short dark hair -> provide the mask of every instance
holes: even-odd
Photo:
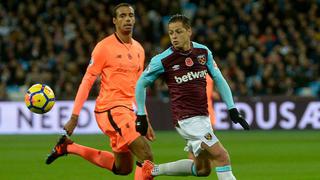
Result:
[[[189,18],[184,15],[180,14],[176,14],[176,15],[171,16],[170,20],[169,18],[168,26],[170,23],[181,22],[186,29],[190,29],[191,28],[191,24]]]
[[[132,5],[131,5],[128,3],[121,3],[117,5],[113,8],[112,15],[115,19],[117,16],[117,12],[116,14],[117,9],[119,9],[121,7],[132,7],[133,9]]]

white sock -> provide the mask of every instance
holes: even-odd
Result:
[[[236,180],[235,176],[233,175],[231,165],[227,165],[227,166],[216,167],[216,171],[218,178],[218,180]]]
[[[187,176],[196,175],[195,169],[193,164],[193,160],[189,159],[182,159],[184,160],[180,160],[173,162],[165,163],[163,164],[155,165],[153,170],[152,173],[153,176],[165,175],[172,176]]]

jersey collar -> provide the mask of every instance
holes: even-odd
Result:
[[[182,55],[188,55],[192,53],[193,49],[193,44],[194,43],[190,42],[190,46],[191,48],[189,50],[185,51],[180,50],[176,49],[172,46],[171,45],[171,50],[174,52],[178,53]]]
[[[124,44],[132,44],[132,39],[130,39],[130,43],[125,43],[121,40],[117,34],[118,33],[114,33],[114,35],[118,41],[119,43]]]

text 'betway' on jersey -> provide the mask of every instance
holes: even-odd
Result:
[[[205,78],[207,73],[207,70],[201,70],[203,71],[193,72],[189,72],[186,74],[179,77],[175,76],[174,77],[177,83],[180,84],[184,82],[187,82],[192,80],[201,78]]]

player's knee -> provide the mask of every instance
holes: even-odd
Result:
[[[138,158],[144,161],[144,160],[148,160],[153,161],[153,155],[151,151],[152,150],[146,150],[144,149],[140,151],[139,152],[137,155]]]
[[[144,160],[148,160],[153,161],[153,155],[151,151],[145,151],[144,154]]]
[[[197,176],[202,177],[206,177],[210,175],[211,171],[211,169],[209,168],[203,168],[198,170],[197,171]]]
[[[140,153],[142,154],[142,159],[144,160],[148,160],[153,161],[153,156],[152,152],[150,148],[146,148],[142,150],[144,151]]]
[[[147,142],[142,136],[138,138],[133,142],[129,145],[131,151],[136,155],[138,159],[144,160],[148,160],[153,161],[153,155],[150,147]]]

